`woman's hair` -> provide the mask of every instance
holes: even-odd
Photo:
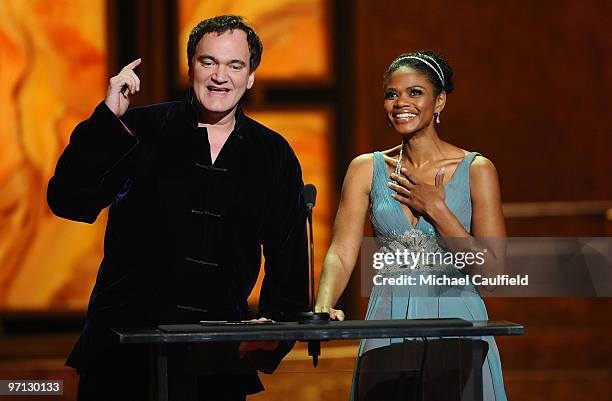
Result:
[[[437,96],[443,91],[449,94],[454,90],[453,78],[453,72],[450,66],[442,56],[432,51],[428,50],[409,53],[405,53],[396,58],[389,66],[383,77],[383,81],[385,86],[392,74],[401,67],[409,67],[425,75],[433,86],[435,96]]]

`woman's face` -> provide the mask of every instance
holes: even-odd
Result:
[[[434,113],[442,111],[445,101],[445,95],[443,91],[437,98],[434,93],[434,88],[425,75],[409,67],[401,67],[389,77],[384,90],[384,109],[388,120],[395,130],[402,135],[414,133],[433,124]]]

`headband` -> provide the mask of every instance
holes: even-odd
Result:
[[[434,58],[424,54],[420,56],[404,56],[397,59],[397,61],[404,59],[415,59],[420,61],[430,67],[437,75],[439,79],[442,84],[443,89],[445,85],[444,75],[442,70],[439,65]],[[422,57],[425,57],[431,60],[438,68],[437,70],[430,62],[429,62],[423,58]]]

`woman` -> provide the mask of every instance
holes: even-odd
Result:
[[[325,259],[318,293],[316,310],[330,313],[331,319],[344,320],[344,312],[333,308],[350,278],[362,241],[363,228],[368,208],[376,237],[401,243],[410,250],[415,243],[439,250],[438,244],[443,239],[447,250],[480,250],[487,239],[506,237],[497,173],[491,161],[475,152],[470,152],[439,139],[436,127],[453,87],[451,68],[441,56],[431,51],[402,54],[392,62],[384,76],[384,110],[390,126],[400,135],[401,145],[388,150],[359,156],[351,162],[344,181],[340,204],[335,221],[333,239]],[[455,317],[470,320],[488,320],[486,308],[478,293],[470,286],[445,293],[446,289],[411,290],[374,286],[365,319],[403,319]],[[486,342],[483,349],[488,350],[483,366],[483,400],[506,400],[497,347],[492,338],[483,338]],[[423,348],[423,342],[412,339],[373,339],[362,341],[359,351],[359,361],[353,385],[353,397],[363,399],[366,386],[360,374],[365,356],[387,351],[401,344],[411,344]],[[424,265],[410,272],[416,276],[441,271],[458,276],[463,274],[457,267]],[[501,265],[503,248],[489,242],[491,250],[487,253],[485,266],[491,271]],[[369,358],[392,362],[387,357],[398,354],[395,348],[383,357]],[[390,268],[385,273],[391,276],[407,270]],[[485,267],[473,265],[471,269],[482,272]],[[435,348],[430,348],[428,358],[435,354]]]

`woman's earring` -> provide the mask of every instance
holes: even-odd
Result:
[[[440,114],[441,113],[438,112],[434,113],[435,118],[435,122],[438,124],[440,124]]]

